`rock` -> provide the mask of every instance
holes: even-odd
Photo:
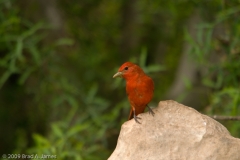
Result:
[[[231,136],[226,128],[218,122],[211,118],[198,112],[192,108],[185,106],[174,101],[169,100],[167,101],[161,101],[157,108],[152,109],[155,113],[154,118],[151,114],[145,113],[138,115],[141,119],[141,124],[136,123],[133,119],[124,123],[122,126],[118,141],[116,148],[108,160],[240,160],[240,139]]]

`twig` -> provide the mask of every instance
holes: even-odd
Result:
[[[214,115],[210,116],[210,117],[216,120],[227,120],[236,121],[240,121],[240,116],[223,116],[217,115]]]

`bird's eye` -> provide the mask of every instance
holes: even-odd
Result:
[[[128,70],[128,67],[125,67],[124,70]]]

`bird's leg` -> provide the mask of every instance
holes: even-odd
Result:
[[[133,116],[135,120],[137,123],[142,124],[137,120],[140,119],[142,118],[136,116],[135,112],[135,108],[133,108]]]
[[[149,114],[152,114],[153,117],[154,115],[155,114],[151,108],[147,105],[147,106],[149,110]]]

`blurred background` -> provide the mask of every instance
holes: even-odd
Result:
[[[140,65],[148,75],[152,77],[155,83],[155,94],[150,106],[155,108],[160,100],[171,99],[192,107],[207,115],[224,115],[235,116],[240,114],[240,46],[240,0],[168,0],[159,0],[155,1],[143,0],[49,0],[26,0],[22,1],[12,0],[0,0],[0,129],[0,153],[11,154],[48,154],[57,155],[58,159],[98,160],[107,159],[115,148],[121,125],[127,120],[130,108],[125,91],[125,82],[121,79],[113,79],[112,76],[125,61],[131,61]],[[240,123],[232,121],[219,121],[236,137],[240,137]]]

